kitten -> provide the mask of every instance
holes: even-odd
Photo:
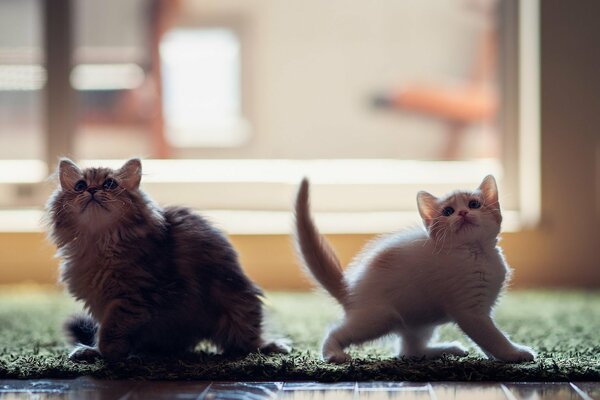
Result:
[[[100,357],[110,362],[122,359],[132,354],[173,355],[192,350],[200,340],[211,339],[225,354],[242,355],[259,350],[266,352],[288,352],[285,345],[265,340],[262,333],[263,312],[260,289],[242,272],[236,252],[223,234],[189,209],[176,207],[160,208],[140,189],[141,163],[138,159],[129,160],[120,169],[92,168],[82,170],[68,159],[61,159],[58,170],[60,184],[46,205],[50,237],[58,248],[58,255],[61,259],[61,279],[75,298],[83,301],[89,315],[74,316],[65,325],[67,334],[76,346],[69,357],[76,361],[90,361]]]
[[[422,190],[417,196],[418,208],[426,229],[416,228],[377,239],[368,245],[345,273],[332,248],[317,231],[309,212],[309,185],[306,179],[302,181],[296,200],[296,238],[300,256],[313,278],[322,286],[344,307],[345,315],[344,320],[327,335],[322,348],[323,359],[340,364],[351,359],[343,350],[351,344],[357,344],[389,334],[399,334],[402,338],[400,356],[434,358],[443,354],[466,355],[465,349],[456,343],[430,344],[437,326],[454,321],[489,357],[506,362],[531,361],[536,356],[531,349],[510,341],[495,324],[491,315],[494,306],[510,275],[510,270],[497,243],[502,218],[499,205],[496,182],[492,176],[487,176],[475,191],[456,191],[439,199]]]

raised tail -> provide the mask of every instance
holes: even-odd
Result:
[[[296,231],[295,235],[298,253],[312,277],[336,299],[342,305],[346,304],[347,290],[343,277],[343,269],[332,247],[318,231],[311,217],[309,207],[309,182],[305,177],[302,181],[297,195],[295,207]]]
[[[82,314],[76,314],[68,318],[63,327],[66,335],[70,343],[74,345],[79,344],[90,346],[94,346],[96,342],[96,337],[98,329],[98,324],[90,316]]]

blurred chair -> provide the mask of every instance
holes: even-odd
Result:
[[[374,106],[418,113],[445,121],[447,125],[448,133],[446,142],[439,157],[446,160],[453,160],[458,158],[467,128],[477,123],[490,124],[496,120],[498,105],[498,97],[495,86],[496,52],[496,33],[495,24],[494,1],[479,0],[471,3],[486,20],[486,28],[480,39],[470,79],[457,85],[452,85],[436,83],[415,83],[402,88],[395,89],[388,93],[376,95],[373,100]]]

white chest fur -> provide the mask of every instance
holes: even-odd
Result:
[[[439,269],[444,271],[444,279],[447,283],[446,287],[440,287],[447,300],[445,307],[469,310],[477,309],[488,314],[494,305],[507,279],[509,271],[499,248],[491,247],[484,247],[479,244],[469,244],[454,249],[452,253],[446,256],[446,267]]]

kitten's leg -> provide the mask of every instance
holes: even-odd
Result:
[[[464,356],[468,353],[458,342],[447,343],[429,344],[436,330],[435,326],[429,327],[407,329],[401,330],[402,340],[402,344],[400,356],[415,358],[436,358],[440,357],[444,354],[448,354],[460,356]]]
[[[105,316],[100,325],[98,337],[98,348],[103,358],[110,362],[117,361],[124,358],[130,353],[135,335],[139,329],[148,321],[150,317],[146,308],[136,307],[127,302],[120,300],[114,300],[107,308],[105,312]]]
[[[352,358],[343,350],[350,345],[363,343],[367,341],[375,339],[389,333],[393,326],[394,319],[386,313],[377,312],[377,310],[366,310],[364,311],[349,311],[343,321],[336,327],[330,331],[325,340],[322,347],[322,355],[324,360],[334,363],[341,363],[349,361]]]
[[[512,343],[498,328],[490,316],[478,314],[468,314],[462,313],[459,315],[455,315],[455,319],[461,329],[487,354],[498,360],[509,362],[532,361],[535,357],[535,353],[529,348],[525,346]]]

